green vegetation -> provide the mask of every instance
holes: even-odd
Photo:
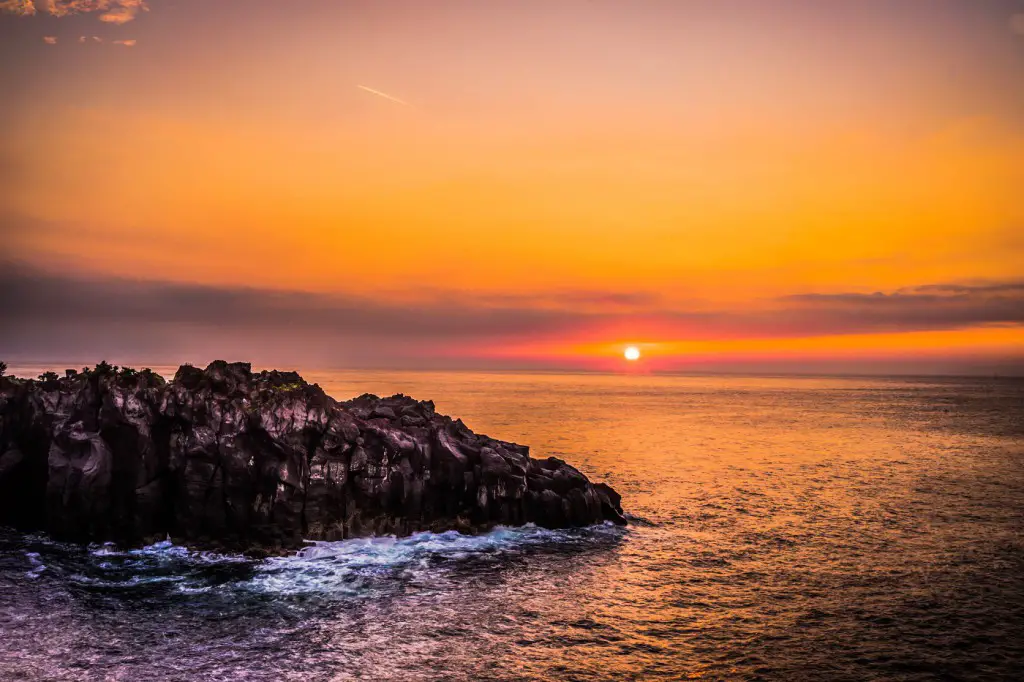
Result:
[[[274,387],[275,390],[287,392],[288,391],[298,390],[303,388],[304,384],[300,382],[290,383],[284,384]]]
[[[93,368],[85,367],[82,368],[81,373],[88,378],[92,377],[93,375],[102,376],[112,375],[116,373],[118,369],[117,367],[111,365],[105,361],[102,361]]]
[[[112,365],[104,360],[99,362],[94,368],[83,367],[80,373],[89,378],[94,375],[102,377],[103,376],[116,376],[121,369],[116,365]]]

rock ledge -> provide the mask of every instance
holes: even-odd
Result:
[[[433,403],[398,395],[388,398],[366,395],[340,403],[293,372],[252,372],[250,364],[215,361],[204,370],[183,365],[170,383],[151,371],[118,370],[103,363],[93,370],[44,375],[39,381],[0,377],[0,523],[73,541],[137,544],[167,537],[199,547],[232,548],[256,553],[283,552],[302,546],[304,541],[386,534],[404,535],[422,530],[476,532],[498,525],[534,524],[552,529],[606,522],[625,524],[618,493],[605,484],[594,484],[573,467],[556,458],[532,459],[527,447],[473,433],[460,421],[436,413]]]

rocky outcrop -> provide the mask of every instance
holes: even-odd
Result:
[[[45,532],[66,540],[136,544],[167,536],[197,546],[275,552],[302,546],[304,540],[331,540],[378,534],[406,534],[421,530],[474,532],[496,525],[534,524],[554,528],[623,521],[619,495],[605,484],[593,484],[575,468],[556,458],[532,459],[527,447],[475,434],[460,421],[436,413],[433,403],[398,395],[387,398],[366,395],[340,403],[292,372],[252,372],[249,364],[216,361],[203,370],[185,365],[170,383],[152,372],[119,371],[101,363],[95,370],[33,381],[0,377],[0,524]]]

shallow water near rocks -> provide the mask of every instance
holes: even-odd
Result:
[[[478,432],[530,445],[534,456],[558,456],[617,488],[634,522],[627,528],[604,526],[564,531],[505,527],[474,537],[450,533],[318,543],[293,556],[263,560],[194,552],[165,542],[137,550],[65,545],[37,536],[0,531],[0,678],[33,680],[634,679],[1019,679],[1024,653],[1024,382],[994,379],[751,378],[433,373],[303,372],[337,397],[401,392],[434,402]],[[11,368],[26,376],[40,368]]]

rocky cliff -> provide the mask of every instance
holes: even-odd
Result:
[[[216,361],[203,370],[185,365],[170,382],[151,372],[120,371],[103,363],[94,370],[29,380],[0,377],[0,523],[69,540],[136,544],[167,536],[197,546],[275,553],[301,546],[304,540],[331,540],[378,534],[406,534],[421,530],[474,532],[496,525],[580,526],[607,521],[624,524],[619,495],[605,484],[595,484],[561,459],[531,459],[527,447],[475,434],[460,421],[436,413],[433,403],[397,395],[386,399],[370,395],[339,403],[292,372],[252,372],[249,364]]]

